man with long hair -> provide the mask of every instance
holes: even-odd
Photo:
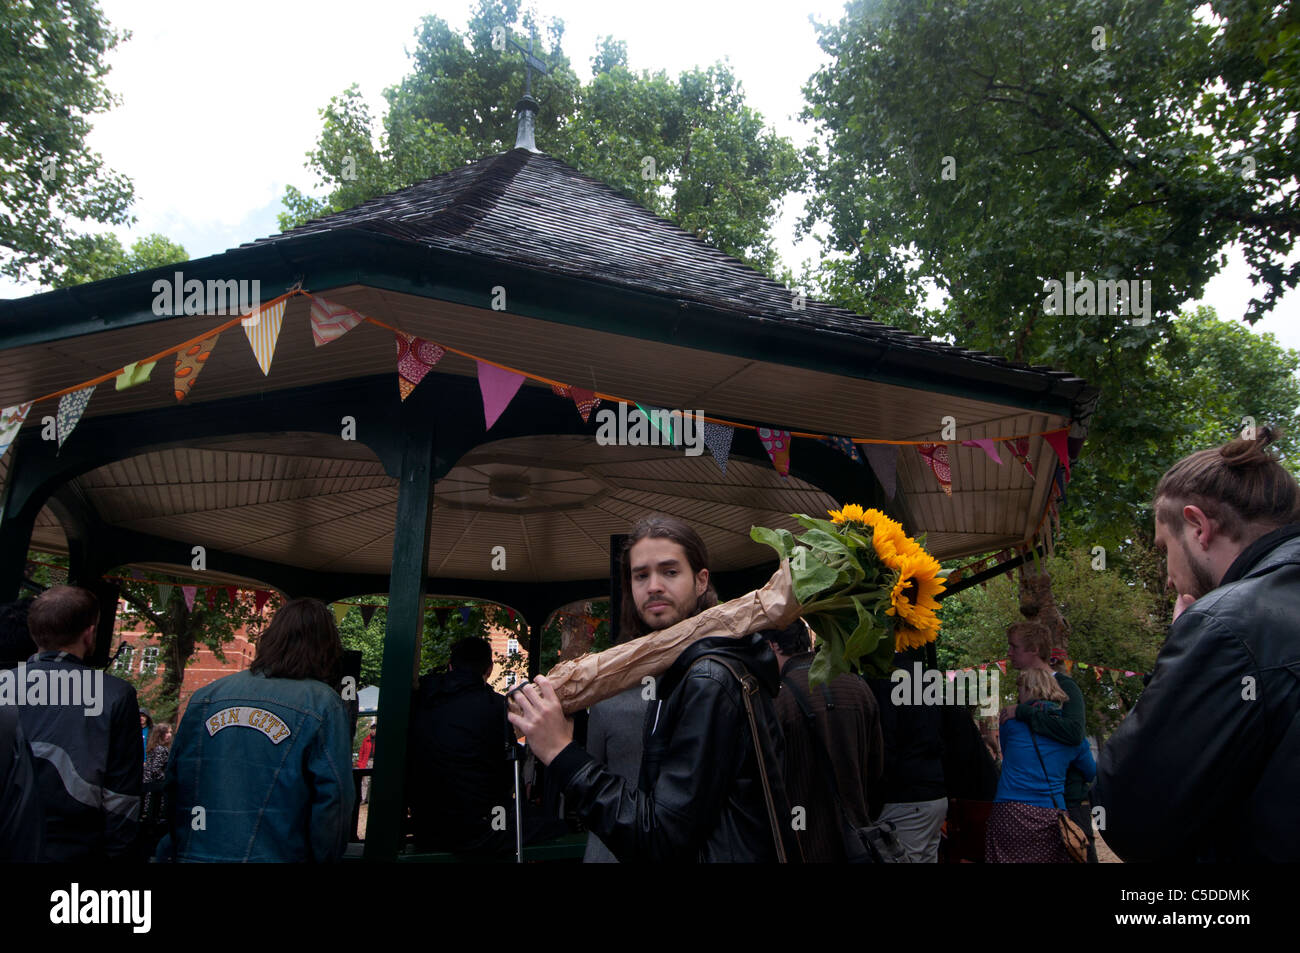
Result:
[[[637,784],[618,776],[572,741],[573,729],[545,676],[515,693],[520,711],[510,714],[541,762],[549,766],[548,780],[565,793],[565,801],[621,862],[643,860],[744,862],[799,858],[781,777],[783,745],[772,702],[780,685],[776,659],[758,634],[738,639],[724,636],[701,639],[687,648],[665,674],[645,687],[650,704],[644,721],[643,752]],[[710,586],[707,549],[698,534],[680,519],[654,515],[639,522],[625,544],[620,565],[624,590],[623,632],[634,636],[670,627],[717,602]],[[765,776],[761,772],[738,675],[749,682]]]
[[[172,805],[170,832],[158,849],[161,858],[200,862],[331,861],[340,859],[347,845],[355,795],[351,775],[351,736],[347,709],[336,688],[340,678],[342,646],[331,611],[316,599],[294,599],[281,608],[258,641],[256,658],[249,669],[220,679],[194,692],[176,735],[168,764],[165,803]]]
[[[1154,497],[1156,545],[1167,557],[1167,584],[1178,592],[1173,622],[1144,693],[1103,749],[1092,803],[1105,809],[1098,821],[1105,841],[1124,861],[1300,861],[1300,825],[1296,817],[1296,793],[1300,788],[1300,486],[1269,449],[1277,434],[1264,427],[1255,440],[1241,439],[1182,458],[1159,480]]]

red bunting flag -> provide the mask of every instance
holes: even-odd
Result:
[[[263,608],[270,599],[271,594],[268,590],[257,589],[255,592],[255,612],[260,614]]]
[[[1070,474],[1070,461],[1067,446],[1067,432],[1062,430],[1056,432],[1044,434],[1044,438],[1056,453],[1065,469],[1065,476],[1068,481]]]

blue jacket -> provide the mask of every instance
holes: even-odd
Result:
[[[1000,736],[1003,759],[1002,771],[995,798],[995,802],[1012,801],[1044,807],[1065,809],[1064,788],[1067,768],[1072,765],[1080,770],[1086,781],[1091,781],[1096,772],[1096,764],[1086,738],[1076,745],[1069,747],[1041,734],[1036,737],[1028,724],[1013,718],[1003,723]],[[1034,744],[1037,739],[1037,752]]]
[[[351,739],[346,706],[337,692],[318,680],[272,678],[246,671],[219,679],[194,693],[176,735],[167,769],[167,787],[173,809],[170,833],[159,846],[159,858],[201,862],[289,862],[338,860],[346,849],[355,794],[351,774]]]

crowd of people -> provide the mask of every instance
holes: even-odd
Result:
[[[1050,628],[1031,619],[1009,626],[1006,641],[1019,699],[1001,711],[996,742],[964,706],[896,703],[892,681],[842,674],[815,688],[809,682],[814,643],[804,622],[739,638],[710,636],[689,645],[663,675],[594,706],[584,718],[568,718],[544,675],[503,697],[490,688],[491,650],[482,638],[458,641],[445,670],[424,675],[414,695],[405,761],[407,829],[417,848],[502,860],[517,848],[567,831],[566,819],[588,831],[586,861],[825,862],[1097,862],[1093,824],[1124,861],[1300,861],[1300,829],[1290,821],[1290,797],[1300,776],[1300,489],[1269,449],[1271,433],[1259,437],[1192,454],[1167,471],[1154,492],[1156,539],[1177,597],[1173,623],[1142,697],[1095,758],[1082,693],[1063,668]],[[281,608],[261,637],[251,667],[196,690],[178,727],[146,724],[130,684],[103,672],[96,711],[70,704],[0,704],[0,860],[332,861],[340,858],[353,834],[353,722],[339,692],[342,646],[330,609],[314,599],[294,599]],[[656,514],[637,523],[622,549],[620,640],[637,639],[690,617],[717,603],[704,542],[685,521]],[[79,679],[93,650],[100,609],[88,590],[60,585],[1,612],[0,664]],[[357,767],[368,769],[381,732],[368,727]],[[905,672],[925,656],[914,649],[894,659]]]

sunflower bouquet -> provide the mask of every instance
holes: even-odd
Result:
[[[830,520],[814,519],[802,514],[792,514],[805,531],[797,536],[786,530],[754,526],[750,538],[773,547],[781,559],[789,561],[800,612],[817,636],[820,647],[810,670],[810,684],[819,685],[839,674],[855,670],[872,677],[888,676],[895,651],[921,646],[936,639],[940,625],[937,596],[945,590],[940,564],[915,540],[905,534],[901,524],[878,511],[853,504],[829,512]]]

